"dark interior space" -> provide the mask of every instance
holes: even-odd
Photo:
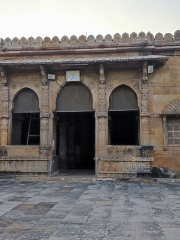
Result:
[[[12,122],[12,145],[40,145],[40,114],[38,113],[13,113]]]
[[[94,112],[64,112],[62,113],[57,113],[59,120],[57,130],[57,142],[56,146],[57,146],[56,152],[59,157],[58,166],[59,170],[70,169],[95,169],[95,163],[93,159],[95,155],[95,123]],[[76,146],[80,146],[80,152],[78,155],[76,151]]]
[[[137,110],[133,110],[135,111],[109,111],[109,144],[114,145],[138,145],[139,143],[138,139],[139,139],[138,133],[139,131],[139,111]]]

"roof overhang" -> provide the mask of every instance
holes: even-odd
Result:
[[[145,56],[132,56],[112,57],[95,57],[83,58],[85,57],[79,58],[69,58],[49,59],[34,59],[14,60],[0,60],[0,65],[3,66],[32,65],[44,65],[42,64],[49,65],[71,65],[86,64],[105,63],[123,63],[130,62],[128,63],[139,62],[148,62],[152,64],[158,65],[162,65],[166,63],[167,62],[169,58],[168,56],[154,55],[149,55]]]

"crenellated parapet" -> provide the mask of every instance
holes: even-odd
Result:
[[[17,51],[24,50],[22,51],[39,50],[44,50],[48,49],[50,50],[80,48],[90,48],[105,47],[140,46],[171,46],[180,45],[180,30],[177,30],[174,35],[170,33],[163,34],[159,32],[155,36],[149,32],[147,33],[141,32],[138,34],[134,32],[130,34],[126,33],[121,34],[117,33],[112,36],[108,34],[104,37],[100,34],[95,37],[92,34],[87,37],[83,35],[77,37],[74,35],[69,38],[66,36],[64,36],[60,39],[56,36],[52,38],[46,37],[43,40],[40,36],[36,38],[30,37],[27,39],[23,36],[20,40],[16,37],[12,39],[8,38],[4,39],[0,38],[0,51],[14,50]]]

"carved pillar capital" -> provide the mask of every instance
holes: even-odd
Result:
[[[8,82],[7,77],[7,71],[4,66],[1,66],[0,68],[0,72],[2,80],[2,84],[3,86],[7,86]]]
[[[147,77],[148,75],[147,66],[148,68],[148,62],[143,62],[142,68],[143,72],[143,77]]]
[[[105,82],[104,69],[104,65],[102,64],[100,64],[99,68],[100,78],[99,79],[101,83],[104,83]]]
[[[40,65],[40,69],[42,78],[41,80],[43,85],[47,85],[48,83],[47,70],[45,66],[46,65]]]

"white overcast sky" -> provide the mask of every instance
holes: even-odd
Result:
[[[60,38],[66,34],[69,38],[72,34],[77,36],[94,34],[95,36],[101,34],[104,36],[109,33],[113,35],[117,32],[121,34],[124,32],[130,33],[134,31],[138,33],[143,30],[146,34],[149,31],[156,35],[157,32],[168,33],[166,32],[174,33],[175,30],[180,29],[180,0],[0,0],[0,38],[13,37],[21,38],[23,36],[27,38],[31,36],[35,38],[38,36],[44,37],[48,36],[50,37],[57,36]]]

